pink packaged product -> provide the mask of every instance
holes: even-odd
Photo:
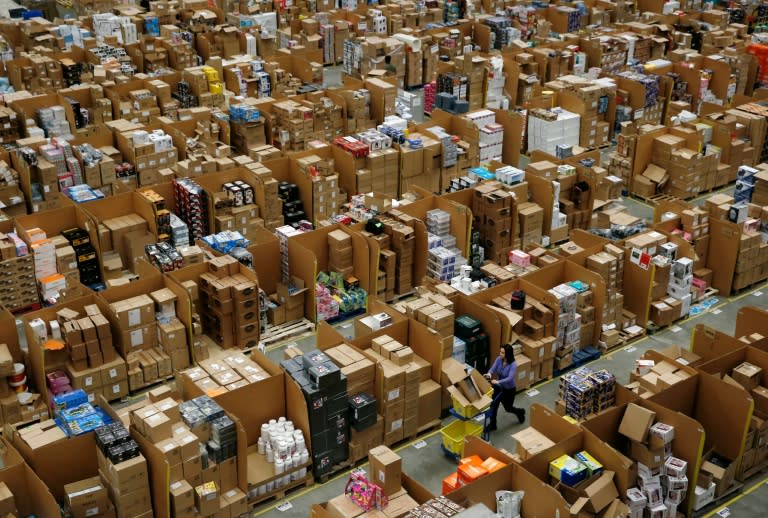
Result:
[[[47,386],[53,390],[59,387],[66,385],[70,385],[70,381],[67,375],[64,371],[60,370],[56,370],[46,374]]]
[[[531,256],[528,254],[520,250],[513,250],[508,253],[509,262],[514,265],[522,267],[530,266],[531,262]]]

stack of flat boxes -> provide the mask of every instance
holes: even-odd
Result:
[[[84,308],[86,316],[82,317],[71,309],[64,308],[57,313],[57,323],[68,352],[69,358],[66,369],[73,388],[84,390],[93,402],[100,393],[108,401],[118,400],[127,396],[129,391],[126,362],[116,354],[112,341],[112,336],[109,322],[97,305],[89,305]]]
[[[223,348],[236,346],[242,348],[257,345],[260,331],[258,304],[258,287],[255,282],[240,274],[240,262],[229,256],[220,256],[209,263],[209,272],[201,275],[199,283],[203,325],[210,337]]]
[[[343,128],[342,109],[341,105],[337,104],[327,97],[321,92],[312,92],[307,94],[304,103],[312,108],[313,112],[314,130],[315,137],[328,142],[332,142],[334,138],[343,134]]]
[[[603,246],[603,251],[616,258],[615,292],[610,297],[606,294],[607,303],[612,304],[616,321],[620,320],[622,316],[624,298],[623,291],[624,269],[624,261],[625,253],[623,249],[613,244],[607,244]],[[605,320],[605,314],[603,318],[603,323],[611,323]]]
[[[338,175],[331,175],[313,178],[312,184],[313,190],[313,221],[319,221],[329,219],[338,214],[346,200],[338,185]]]
[[[233,391],[249,384],[257,382],[270,377],[270,374],[255,362],[241,353],[228,354],[220,360],[207,359],[199,362],[199,366],[183,371],[181,375],[196,385],[200,390],[209,395],[222,393],[228,391]]]
[[[395,287],[397,267],[397,253],[390,249],[391,238],[388,234],[383,233],[375,236],[370,234],[370,238],[375,240],[379,246],[379,270],[377,276],[377,296],[383,300],[390,301],[395,297]]]
[[[27,247],[18,237],[10,236],[0,233],[0,304],[9,309],[14,309],[39,303],[33,260],[33,256],[27,253]]]
[[[349,444],[350,430],[347,382],[347,378],[326,354],[318,350],[313,350],[301,356],[281,362],[281,366],[300,386],[307,402],[312,448],[312,459],[315,475],[319,476],[329,473],[334,465],[347,459],[349,454]]]

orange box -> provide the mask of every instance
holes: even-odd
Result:
[[[492,457],[488,457],[482,464],[482,468],[483,467],[488,470],[488,473],[492,473],[501,469],[505,467],[506,464]]]
[[[476,466],[482,466],[483,460],[477,455],[471,455],[473,456],[461,458],[459,462],[460,465],[467,464],[472,464]]]
[[[488,474],[488,470],[481,465],[479,466],[470,463],[459,465],[457,472],[459,485],[462,486],[469,484],[481,477]]]
[[[444,478],[442,484],[442,495],[444,496],[451,492],[455,491],[455,490],[459,489],[458,480],[458,473],[454,472]]]

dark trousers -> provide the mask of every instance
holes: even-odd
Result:
[[[505,389],[498,385],[493,385],[493,391],[492,402],[490,406],[490,426],[496,426],[498,410],[501,404],[507,412],[514,413],[519,416],[524,410],[521,408],[514,407],[516,388],[510,389]]]

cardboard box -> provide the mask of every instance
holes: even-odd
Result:
[[[472,414],[475,415],[487,408],[491,404],[492,400],[487,394],[491,388],[490,384],[477,370],[473,370],[469,376],[465,376],[463,379],[447,388],[448,393],[463,407],[468,407],[473,410]]]
[[[533,427],[529,427],[521,431],[512,435],[512,438],[516,440],[517,446],[516,453],[520,456],[521,460],[525,460],[554,445],[555,443]]]
[[[747,362],[744,362],[733,369],[732,375],[731,376],[747,390],[750,391],[760,385],[762,370],[761,368]]]
[[[639,406],[633,403],[628,403],[626,410],[619,427],[619,432],[630,439],[639,442],[645,442],[650,427],[653,423],[656,414],[652,411]]]
[[[371,480],[382,488],[383,493],[388,496],[395,494],[401,489],[401,483],[402,461],[401,457],[385,446],[379,446],[369,451],[370,475]]]
[[[75,518],[83,518],[100,514],[106,512],[108,508],[108,495],[107,490],[100,478],[97,476],[68,484],[64,486],[65,499]]]
[[[618,498],[618,491],[613,481],[614,476],[614,472],[610,471],[605,471],[595,480],[585,487],[583,494],[588,500],[586,505],[586,509],[591,512],[596,513],[601,511],[605,508],[616,498]]]

